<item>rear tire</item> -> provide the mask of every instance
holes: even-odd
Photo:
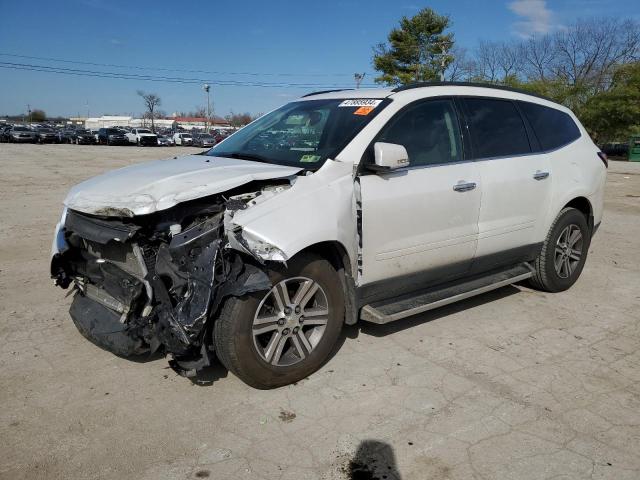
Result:
[[[219,316],[215,321],[213,332],[215,348],[218,358],[225,367],[250,386],[261,389],[275,388],[302,380],[320,368],[332,352],[340,333],[344,320],[344,299],[338,274],[329,262],[315,255],[302,255],[289,262],[287,269],[272,270],[268,272],[274,286],[270,291],[257,292],[241,297],[231,297],[226,300]],[[288,297],[290,302],[277,300]],[[302,299],[296,303],[296,293]]]
[[[566,290],[572,286],[580,276],[586,260],[591,238],[591,234],[587,219],[583,213],[574,208],[569,207],[563,209],[555,219],[545,240],[541,251],[534,263],[535,272],[529,283],[535,288],[549,292],[558,292]]]

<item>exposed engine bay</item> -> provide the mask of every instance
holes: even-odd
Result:
[[[74,296],[70,311],[74,324],[84,336],[100,347],[121,356],[147,355],[162,352],[171,356],[170,364],[181,375],[192,376],[199,369],[209,365],[213,356],[212,325],[211,321],[227,296],[241,296],[250,292],[269,290],[272,286],[264,264],[272,261],[283,262],[287,260],[277,248],[256,241],[232,224],[234,213],[290,187],[288,179],[266,181],[254,181],[229,191],[177,204],[171,208],[144,215],[118,215],[117,209],[98,215],[84,213],[71,209],[66,210],[59,233],[63,237],[62,246],[52,259],[51,272],[56,284],[63,288],[73,288]]]

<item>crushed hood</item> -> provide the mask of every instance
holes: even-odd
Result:
[[[179,203],[226,191],[255,180],[266,180],[291,176],[299,172],[301,168],[276,165],[250,161],[200,155],[189,155],[171,159],[143,163],[123,168],[92,178],[73,187],[64,202],[68,208],[89,214],[109,216],[124,216],[129,217],[151,213],[169,208]]]

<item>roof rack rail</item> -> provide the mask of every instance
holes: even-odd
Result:
[[[338,92],[342,91],[353,90],[352,88],[348,88],[346,89],[336,89],[320,91],[312,92],[304,95],[300,98],[303,98],[316,95],[328,93]]]
[[[534,93],[521,89],[505,86],[487,83],[475,82],[457,82],[459,81],[445,82],[440,81],[436,82],[416,82],[397,87],[391,91],[395,93],[416,88],[436,86],[460,86],[477,87],[494,89],[514,92],[515,93],[519,93],[535,97],[550,101],[556,103],[555,101],[545,96]]]

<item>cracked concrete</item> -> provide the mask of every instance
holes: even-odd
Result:
[[[363,324],[345,329],[342,346],[322,370],[296,385],[273,391],[254,391],[216,365],[195,383],[173,374],[162,357],[139,363],[120,359],[91,345],[74,329],[67,312],[69,301],[48,279],[48,255],[53,227],[60,214],[60,204],[70,186],[87,177],[129,163],[195,149],[156,149],[53,145],[41,146],[1,144],[0,149],[0,317],[0,478],[13,479],[191,479],[344,479],[350,477],[388,479],[640,479],[640,181],[640,164],[612,162],[609,172],[604,223],[593,241],[583,276],[571,290],[558,294],[540,293],[524,286],[508,287],[395,324],[380,326]]]

